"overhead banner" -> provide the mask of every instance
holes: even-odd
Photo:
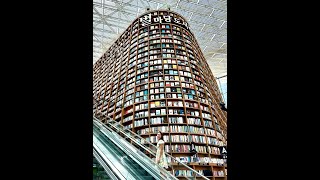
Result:
[[[144,17],[139,18],[139,22],[140,22],[142,26],[148,26],[154,23],[171,23],[183,26],[187,29],[189,30],[189,26],[187,22],[180,18],[176,18],[172,16],[168,15],[153,15],[150,13],[143,16]]]

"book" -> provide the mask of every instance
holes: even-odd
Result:
[[[161,115],[166,115],[166,109],[161,109]]]
[[[168,106],[172,106],[172,101],[168,101]]]
[[[155,107],[159,107],[160,105],[160,101],[155,101]]]
[[[178,102],[178,106],[183,107],[183,103],[184,102],[180,101]]]
[[[176,101],[172,102],[175,104],[172,106],[179,106],[178,102]]]
[[[164,107],[165,105],[165,101],[161,101],[160,104],[160,106]]]
[[[161,113],[161,111],[160,110],[156,110],[156,115],[160,115]]]

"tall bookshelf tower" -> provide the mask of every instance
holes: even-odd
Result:
[[[109,116],[143,137],[150,142],[156,144],[156,136],[158,129],[163,133],[165,142],[165,151],[185,162],[194,169],[214,180],[227,180],[227,169],[226,160],[222,158],[219,147],[227,145],[227,113],[221,109],[220,105],[222,98],[217,83],[185,18],[174,12],[166,10],[147,11],[136,19],[132,23],[94,65],[93,70],[93,96],[94,102],[93,112],[98,117]],[[173,173],[178,177],[189,172],[185,170],[174,170]],[[196,158],[191,151],[193,146],[198,153]]]

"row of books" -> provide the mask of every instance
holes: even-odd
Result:
[[[174,47],[173,44],[170,44],[162,43],[162,48],[173,48]]]
[[[175,98],[182,99],[182,94],[178,93],[174,94],[176,93],[171,93],[173,94],[166,94],[166,97],[169,98]]]
[[[192,142],[202,143],[206,143],[206,137],[204,136],[194,135],[190,135],[189,137],[189,141]]]
[[[188,135],[170,135],[171,139],[170,137],[171,142],[190,142],[189,139]]]
[[[210,144],[218,146],[223,146],[224,145],[223,141],[218,140],[215,138],[211,137],[207,137],[208,141],[208,144]]]
[[[200,116],[200,115],[199,111],[193,110],[187,110],[186,113],[187,115],[194,116]]]
[[[136,88],[136,92],[137,91],[148,89],[148,85],[147,84],[145,85],[137,86]]]
[[[131,95],[128,95],[125,97],[126,101],[134,98],[134,94],[129,94]]]
[[[196,95],[196,94],[195,90],[187,88],[182,88],[183,93],[188,94]]]
[[[188,129],[189,131],[187,132],[195,133],[204,134],[204,128],[203,127],[189,126],[188,125]]]
[[[184,176],[185,178],[185,176],[189,177],[193,176],[194,172],[190,170],[173,170],[173,174],[177,177],[178,176]]]
[[[206,127],[210,127],[213,128],[212,121],[208,120],[204,120],[204,124]]]
[[[147,134],[150,132],[149,128],[145,128],[143,129],[137,130],[137,133],[138,135]]]
[[[165,98],[165,94],[158,94],[154,95],[150,95],[150,98],[151,100],[156,99],[164,99]]]
[[[139,97],[135,98],[135,101],[136,103],[144,101],[148,101],[148,95],[146,95]]]
[[[156,110],[150,110],[150,114],[151,116],[162,115],[166,115],[166,109],[158,109]]]
[[[174,144],[176,145],[171,145],[171,150],[173,152],[190,152],[191,148],[190,145],[184,145]],[[170,145],[165,145],[165,149],[166,148],[169,150],[170,150]],[[169,151],[167,151],[169,152],[171,152]]]
[[[142,120],[138,120],[134,121],[134,126],[137,127],[145,125],[149,124],[148,123],[148,119],[140,119]]]
[[[150,102],[150,106],[151,108],[158,107],[165,107],[165,101],[152,101],[154,102]]]
[[[194,89],[194,85],[190,83],[181,83],[182,88],[183,87],[185,87],[189,88]]]
[[[204,118],[211,119],[211,114],[210,114],[203,112],[202,113],[202,117]]]
[[[159,93],[160,93],[164,92],[164,88],[156,88],[154,89],[150,89],[150,94]]]
[[[179,71],[180,76],[183,76],[192,77],[191,73],[186,71]]]
[[[156,127],[150,127],[150,132],[153,133],[158,133],[159,131],[164,132],[168,132],[169,130],[168,126],[160,126]]]
[[[183,107],[183,102],[181,101],[169,101],[168,99],[167,104],[169,106],[182,107]]]
[[[192,83],[193,82],[192,78],[188,77],[182,77],[184,76],[180,77],[180,81],[182,81],[183,83],[183,81]]]
[[[177,69],[178,68],[177,65],[173,64],[164,64],[164,69]]]
[[[124,129],[130,129],[134,126],[131,124],[124,126]]]
[[[139,91],[135,93],[136,97],[143,96],[144,95],[148,95],[148,90],[142,90],[144,91]]]
[[[159,76],[160,77],[150,77],[149,82],[162,81],[163,81],[163,77]]]
[[[164,117],[156,117],[154,118],[150,118],[150,124],[158,124],[167,123],[166,118]]]
[[[170,132],[189,132],[189,127],[187,126],[183,126],[171,125],[170,128]]]
[[[148,83],[148,79],[141,79],[143,80],[138,80],[136,81],[136,85],[147,83]],[[133,86],[132,85],[132,87],[133,87]]]
[[[162,49],[162,52],[165,53],[175,53],[175,50],[173,49]]]
[[[166,92],[176,92],[181,93],[181,88],[173,87],[166,87]],[[179,81],[178,83],[174,82],[176,84],[172,84],[173,82],[169,85],[178,86],[180,86]]]
[[[144,61],[146,62],[137,63],[136,67],[137,65],[137,69],[144,68],[144,67],[148,67],[149,65],[148,61]],[[141,76],[141,78],[142,78],[142,77]]]
[[[165,80],[167,81],[179,81],[179,76],[165,76]],[[166,83],[166,86],[169,86],[172,84],[169,82],[169,84],[167,85]]]
[[[176,81],[177,82],[165,82],[165,86],[167,87],[172,86],[180,86],[180,82]]]
[[[161,48],[161,45],[160,44],[156,44],[154,45],[150,45],[150,49]]]
[[[183,118],[184,117],[169,117],[169,123],[184,123]]]
[[[204,106],[200,105],[200,108],[201,110],[210,111],[208,107],[206,106]]]
[[[185,106],[188,107],[194,108],[198,108],[198,103],[189,102],[185,102]]]
[[[161,53],[161,50],[160,49],[156,49],[154,50],[150,50],[149,53],[152,54],[156,54]]]
[[[149,70],[150,68],[150,71],[155,70],[162,70],[162,65],[156,65],[154,66],[150,66]],[[151,73],[153,72],[150,72],[150,76],[154,75],[156,75]],[[159,74],[159,73],[158,72],[158,74]]]
[[[217,171],[214,170],[213,173],[214,176],[223,176],[221,177],[225,176],[224,173],[224,171],[223,170]]]
[[[136,113],[135,114],[135,118],[137,118],[148,117],[149,115],[148,111],[141,111]]]
[[[217,147],[208,146],[208,149],[209,153],[216,154],[220,155],[218,154],[220,154],[220,149]]]
[[[201,125],[201,119],[199,118],[188,117],[187,119],[187,123],[190,124],[194,124]]]
[[[182,109],[168,109],[168,114],[171,115],[184,115],[184,110]]]
[[[134,92],[134,89],[133,88],[128,90],[127,89],[126,94],[130,94]]]
[[[159,87],[164,87],[164,82],[154,82],[156,83],[152,83],[148,84],[150,85],[150,88]]]
[[[165,74],[174,75],[178,75],[178,71],[176,70],[164,70],[164,74],[167,75]]]
[[[206,128],[207,134],[211,135],[216,136],[215,132],[217,132],[215,130]]]
[[[137,69],[136,73],[137,71],[137,74],[139,74],[143,73],[148,72],[148,67],[142,67],[144,68]]]
[[[175,42],[171,39],[161,39],[161,42],[164,43],[172,43]]]
[[[129,116],[123,119],[123,122],[127,122],[128,121],[133,120],[133,115]]]
[[[176,50],[176,53],[179,54],[187,55],[188,54],[184,51],[178,50]]]
[[[206,146],[201,146],[195,145],[195,150],[200,153],[207,153],[207,149]]]

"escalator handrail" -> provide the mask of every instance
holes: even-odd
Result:
[[[108,175],[112,180],[116,180],[120,179],[117,175],[117,174],[113,172],[114,171],[109,168],[111,167],[107,167],[109,166],[103,161],[102,157],[99,156],[101,156],[98,151],[97,151],[95,147],[93,147],[93,155],[96,159],[98,163],[102,166]]]
[[[196,177],[200,177],[199,176],[207,180],[209,180],[209,179],[195,170],[191,168],[185,164],[183,163],[179,160],[169,154],[165,152],[165,154],[167,157],[171,157],[172,159],[176,161],[180,164],[182,165],[196,174]],[[109,122],[113,122],[123,127],[123,125],[122,125],[116,121],[115,121],[109,117],[107,115],[108,121],[106,121],[110,124],[109,125],[113,126],[113,127],[118,129],[119,130],[118,128],[110,123]],[[126,129],[135,136],[141,139],[145,139],[143,138],[139,135],[135,133],[130,130]],[[94,116],[92,117],[97,120],[101,125],[106,126],[106,125],[99,120],[99,119]],[[146,150],[151,151],[143,145],[139,143],[136,143]],[[156,146],[149,142],[145,140],[145,143],[147,143],[156,149]],[[132,138],[130,137],[129,137],[130,139]]]
[[[113,136],[108,136],[118,147],[122,148],[123,151],[127,151],[128,150],[124,147],[127,146],[121,142],[117,141],[120,139],[114,139]],[[168,172],[157,164],[153,164],[151,165],[155,165],[159,168],[161,168],[163,169],[163,173],[168,177],[171,179],[179,180],[177,178],[170,173]],[[97,123],[97,124],[94,125],[101,125],[106,129],[111,132],[113,132],[113,130],[109,127],[99,121],[95,120],[93,121]],[[146,163],[155,163],[148,158],[143,158],[146,159],[141,161],[146,161],[144,160],[148,159],[148,162]],[[134,153],[135,152],[129,152],[129,151],[125,153],[127,153],[133,155],[135,157],[136,157]],[[157,171],[157,170],[153,172],[146,170],[147,171],[151,174],[155,174],[153,173]],[[150,165],[146,167],[152,168],[155,166],[150,166]],[[162,176],[164,175],[160,173],[159,175]],[[120,136],[118,135],[120,134],[116,133],[117,136]],[[141,162],[137,164],[140,164],[141,166]],[[129,142],[126,143],[128,143],[132,146]],[[163,177],[159,178],[162,179],[163,179]],[[101,128],[100,131],[102,130]],[[105,132],[104,134],[106,135]],[[144,153],[143,155],[145,155]],[[145,163],[147,162],[143,162]],[[143,166],[145,166],[144,164]],[[167,179],[166,177],[165,179]]]

